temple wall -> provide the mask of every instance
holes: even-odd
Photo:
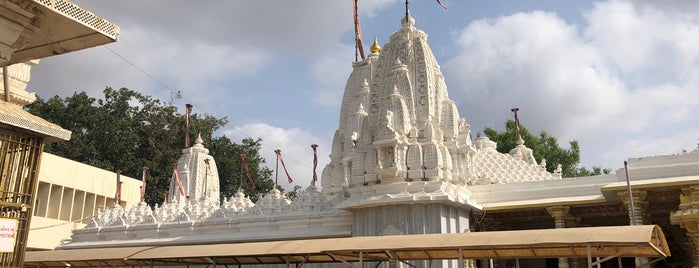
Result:
[[[409,234],[450,233],[454,233],[461,232],[469,228],[469,221],[470,209],[457,207],[435,203],[431,204],[404,204],[362,208],[358,209],[353,212],[353,219],[352,236],[367,236]]]

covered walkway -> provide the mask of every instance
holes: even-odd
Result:
[[[671,255],[662,230],[654,225],[626,226],[490,232],[358,237],[221,244],[102,248],[27,252],[25,260],[25,267],[88,267],[184,265],[238,266],[258,264],[293,264],[300,266],[306,263],[323,263],[342,262],[351,267],[363,267],[364,261],[379,262],[390,261],[435,260],[553,258],[587,258],[589,267],[596,264],[592,259],[599,257],[601,262],[620,257],[645,257],[659,260]]]

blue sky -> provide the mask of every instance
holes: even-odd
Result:
[[[410,5],[416,26],[427,33],[432,50],[441,66],[451,97],[475,134],[487,126],[502,130],[505,120],[511,118],[510,108],[519,106],[521,123],[535,133],[544,130],[557,137],[562,145],[573,139],[580,141],[582,165],[618,169],[630,157],[680,153],[698,148],[699,127],[699,4],[692,1],[483,1],[441,0],[450,8],[443,10],[434,0],[412,0]],[[28,90],[37,92],[42,97],[67,96],[81,90],[99,98],[104,87],[125,87],[168,101],[173,91],[180,91],[185,99],[175,101],[183,110],[185,102],[194,104],[194,112],[229,118],[230,124],[221,132],[235,140],[245,135],[264,138],[264,154],[273,168],[275,148],[282,150],[296,184],[307,186],[311,177],[312,143],[319,143],[319,174],[327,161],[333,133],[337,129],[341,96],[354,59],[352,9],[351,1],[306,0],[302,1],[204,1],[200,2],[165,0],[74,1],[79,5],[121,26],[121,35],[117,43],[44,59],[33,71]],[[399,29],[405,2],[397,0],[359,0],[359,13],[367,51],[375,35],[383,46],[393,31]],[[160,81],[153,80],[117,56],[112,50]]]

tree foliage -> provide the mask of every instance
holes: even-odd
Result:
[[[551,172],[556,169],[558,164],[562,164],[562,173],[563,177],[575,177],[607,174],[612,170],[599,167],[594,167],[590,169],[578,166],[580,161],[580,147],[578,141],[574,140],[569,142],[570,148],[567,149],[560,146],[556,138],[543,131],[537,136],[533,135],[524,127],[520,126],[520,134],[525,143],[528,148],[532,149],[535,159],[540,162],[542,159],[546,159],[546,167],[547,171]],[[507,120],[505,131],[500,132],[487,126],[483,131],[486,136],[497,143],[497,150],[502,153],[507,153],[516,146],[516,126],[514,120]]]
[[[184,116],[178,113],[175,106],[125,88],[117,90],[105,88],[103,100],[90,97],[84,92],[75,93],[71,96],[63,98],[55,96],[47,100],[39,99],[25,108],[31,113],[72,131],[71,141],[46,145],[44,151],[110,171],[121,170],[124,175],[140,179],[143,166],[149,167],[145,201],[151,205],[163,203],[163,193],[167,191],[171,180],[173,164],[179,159],[185,144],[185,125]],[[190,134],[192,142],[199,133],[211,154],[216,159],[220,177],[221,197],[228,197],[237,191],[240,186],[241,167],[239,154],[244,153],[257,189],[253,190],[245,178],[243,185],[246,194],[256,201],[260,193],[266,193],[274,187],[269,169],[263,166],[264,160],[259,153],[262,140],[246,139],[240,144],[233,143],[227,136],[213,137],[213,132],[227,124],[227,119],[193,113],[190,117]]]

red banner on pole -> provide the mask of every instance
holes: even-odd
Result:
[[[117,170],[116,173],[116,186],[115,203],[116,205],[120,205],[121,197],[121,191],[120,170]]]
[[[312,181],[314,186],[316,181],[317,182],[318,179],[316,170],[318,162],[317,153],[317,149],[318,145],[316,144],[312,144],[311,147],[312,148],[314,153],[313,164],[313,179]]]
[[[185,131],[185,148],[189,148],[190,146],[189,126],[189,116],[191,112],[192,108],[192,105],[190,104],[186,104],[185,118],[186,122]]]
[[[148,167],[143,166],[142,179],[141,196],[141,202],[144,202],[145,197],[146,183],[146,182]]]
[[[358,51],[360,55],[362,60],[366,58],[365,56],[362,37],[361,28],[358,15],[358,6],[357,1],[359,0],[355,0],[353,1],[354,13],[355,35],[356,48]]]
[[[290,183],[294,182],[289,174],[284,162],[283,158],[281,154],[281,150],[280,149],[276,149],[275,152],[279,158],[280,161],[285,172],[287,176],[289,184]]]
[[[181,182],[177,169],[177,164],[175,164],[174,167],[174,172],[175,178],[179,188],[179,190],[182,196],[186,195],[185,194],[184,188]]]
[[[245,155],[246,154],[240,154],[241,162],[242,160],[242,165],[246,173],[250,184],[253,189],[257,188],[253,180],[249,171],[249,168],[246,162]]]

